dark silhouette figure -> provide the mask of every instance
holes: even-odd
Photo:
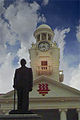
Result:
[[[14,77],[14,85],[13,86],[15,90],[16,88],[17,92],[17,99],[18,97],[17,104],[17,109],[18,111],[27,112],[29,108],[29,92],[32,91],[33,83],[33,78],[32,69],[25,66],[26,64],[26,60],[25,59],[21,59],[20,63],[21,65],[21,67],[17,69],[16,69]]]

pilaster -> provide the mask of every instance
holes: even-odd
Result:
[[[42,39],[42,34],[40,32],[40,42]]]
[[[67,109],[59,109],[60,113],[60,120],[67,120],[67,114],[66,116]]]
[[[46,33],[46,38],[48,41],[48,33]]]
[[[80,107],[78,110],[77,108],[78,116],[78,120],[80,120]]]

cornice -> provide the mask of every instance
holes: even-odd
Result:
[[[56,98],[51,97],[53,98],[49,97],[47,98],[30,98],[30,102],[75,102],[73,101],[78,102],[79,101],[80,103],[80,97],[54,97]],[[0,99],[0,103],[2,104],[3,103],[9,104],[7,103],[13,103],[14,100],[12,99],[8,99],[10,98],[6,99],[8,98],[4,99]],[[16,101],[17,101],[17,100],[16,99]]]

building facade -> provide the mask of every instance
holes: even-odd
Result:
[[[43,120],[80,120],[80,91],[64,84],[62,83],[64,78],[63,71],[64,70],[59,70],[60,56],[60,50],[57,45],[56,42],[53,42],[54,33],[51,28],[47,25],[43,24],[38,27],[34,33],[34,36],[36,40],[36,44],[32,43],[32,47],[29,50],[30,57],[31,61],[31,65],[33,72],[33,77],[34,81],[33,90],[34,91],[30,92],[30,107],[29,105],[30,110],[31,110],[43,116]],[[8,114],[8,113],[12,108],[13,110],[14,91],[11,91],[8,93],[0,96],[0,113],[3,114]]]

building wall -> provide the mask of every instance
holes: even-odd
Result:
[[[55,81],[59,81],[59,52],[60,52],[59,48],[55,47],[54,47],[49,50],[45,52],[41,52],[41,51],[37,49],[39,48],[32,48],[29,50],[31,62],[31,66],[33,70],[33,78],[35,79],[39,76],[37,72],[38,68],[38,66],[42,65],[41,64],[41,61],[48,61],[48,67],[49,65],[51,69],[51,73],[49,74],[45,73],[47,74],[45,75],[51,78],[54,78]]]

